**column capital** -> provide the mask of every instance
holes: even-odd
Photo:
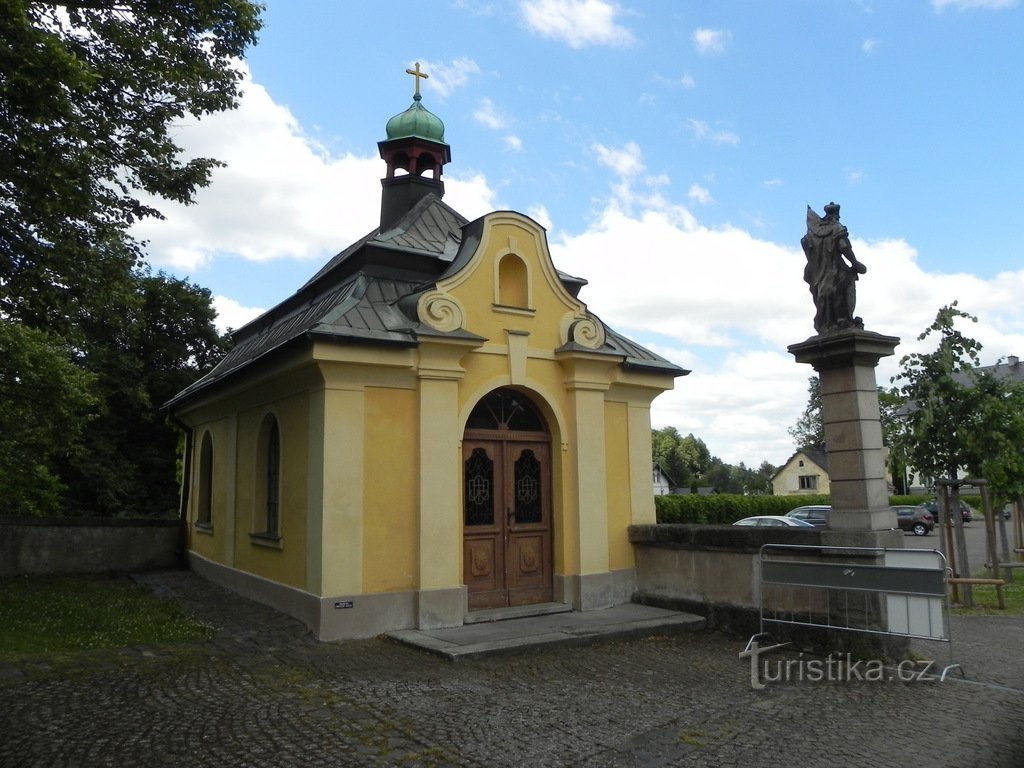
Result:
[[[900,341],[899,337],[888,336],[859,329],[850,329],[841,332],[813,336],[804,341],[788,346],[788,351],[794,355],[797,363],[806,363],[812,365],[816,371],[853,366],[866,366],[875,367],[881,357],[892,355]]]

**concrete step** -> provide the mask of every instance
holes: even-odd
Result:
[[[543,603],[537,604],[479,610],[468,613],[464,620],[464,624],[476,624],[493,622],[572,612],[572,607],[562,603]]]
[[[607,640],[617,640],[701,630],[707,626],[703,616],[631,603],[600,610],[565,612],[469,624],[459,627],[431,630],[405,630],[392,632],[385,635],[390,639],[453,661],[496,655],[529,652],[554,647],[581,646]]]

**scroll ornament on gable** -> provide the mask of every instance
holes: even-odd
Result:
[[[604,345],[606,339],[603,323],[588,312],[585,317],[568,316],[569,323],[565,334],[567,343],[574,343],[589,349],[597,349]]]
[[[440,332],[451,332],[462,328],[465,321],[464,311],[461,306],[450,294],[439,291],[430,291],[419,298],[417,312],[420,321]]]

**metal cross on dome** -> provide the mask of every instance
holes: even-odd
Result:
[[[415,69],[406,69],[406,73],[414,76],[415,80],[415,89],[414,98],[419,99],[420,97],[420,80],[423,79],[429,78],[428,74],[420,71],[420,62],[415,62]]]

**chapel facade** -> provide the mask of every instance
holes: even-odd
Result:
[[[182,507],[190,566],[204,577],[302,619],[320,640],[365,637],[391,630],[459,626],[476,612],[512,606],[564,606],[587,611],[630,601],[637,580],[628,526],[656,522],[651,479],[651,402],[686,371],[608,328],[578,297],[586,281],[555,269],[542,226],[521,213],[498,210],[470,222],[444,202],[443,168],[451,159],[442,121],[423,107],[418,88],[410,108],[389,120],[378,150],[385,165],[379,226],[330,260],[297,292],[233,334],[234,346],[213,371],[173,398],[168,407],[188,430]],[[622,254],[595,254],[595,258],[622,258]]]

